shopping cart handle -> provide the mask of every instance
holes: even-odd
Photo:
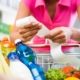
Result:
[[[74,43],[69,44],[71,43],[67,44],[66,43],[61,45],[64,47],[80,47],[80,44],[72,44]]]

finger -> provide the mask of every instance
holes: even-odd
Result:
[[[22,41],[25,42],[30,41],[31,40],[33,36],[30,36],[24,39],[23,37]]]
[[[33,25],[30,30],[41,29],[41,26],[37,24],[35,25]]]
[[[19,30],[19,33],[23,35],[25,33],[30,32],[36,30],[40,30],[37,28],[33,29],[25,29]]]
[[[35,28],[40,28],[40,26],[41,25],[37,24],[32,25],[34,24],[31,24],[27,25],[22,28],[26,29],[30,28],[28,29],[32,28],[30,29]]]
[[[53,38],[53,40],[56,40],[66,38],[64,34],[65,33],[62,33],[58,35]]]
[[[30,32],[28,32],[22,35],[23,38],[27,38],[27,37],[35,35],[38,31],[39,30],[34,30]]]
[[[47,35],[44,37],[47,38],[51,39],[62,33],[62,30],[58,31],[54,32],[52,31]]]
[[[26,33],[26,29],[19,29],[19,33],[22,34]]]
[[[56,40],[51,40],[56,43],[61,43],[59,44],[64,43],[66,42],[66,39],[64,38]]]
[[[32,24],[28,24],[20,28],[25,28],[23,29],[29,28],[33,26]]]
[[[34,26],[32,26],[32,28],[20,29],[19,32],[21,34],[23,34],[30,31],[35,30],[39,30],[40,28],[40,26],[38,25]]]

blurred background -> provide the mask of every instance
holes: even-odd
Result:
[[[15,18],[17,11],[20,0],[0,0],[0,39],[6,35],[7,36],[8,36],[12,28]]]

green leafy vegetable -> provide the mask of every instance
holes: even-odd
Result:
[[[47,80],[63,80],[67,77],[66,76],[60,69],[50,69],[45,73],[46,79]]]

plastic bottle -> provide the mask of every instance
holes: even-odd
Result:
[[[28,46],[22,43],[23,42],[19,39],[18,38],[15,42],[16,46],[16,52],[30,61],[34,63],[35,63],[36,56],[34,51]]]
[[[21,42],[21,40],[16,40],[15,44],[16,42],[16,52],[19,59],[19,60],[29,68],[34,78],[34,80],[45,80],[44,72],[42,68],[38,65],[35,63],[35,59],[34,54],[35,54],[33,50],[29,47]],[[29,55],[30,56],[34,58],[31,58],[32,60],[29,59]]]
[[[31,72],[33,76],[34,80],[47,80],[45,78],[43,69],[38,65],[35,63],[33,63],[29,61],[24,57],[18,54],[19,60],[27,66],[28,66],[28,67]]]
[[[26,66],[21,62],[20,61],[17,56],[15,52],[13,52],[9,54],[8,57],[10,61],[10,69],[12,73],[13,76],[20,79],[21,80],[34,80],[32,75],[28,67]]]
[[[35,80],[46,80],[46,78],[45,78],[43,69],[38,65],[31,62],[29,62],[29,66]]]

